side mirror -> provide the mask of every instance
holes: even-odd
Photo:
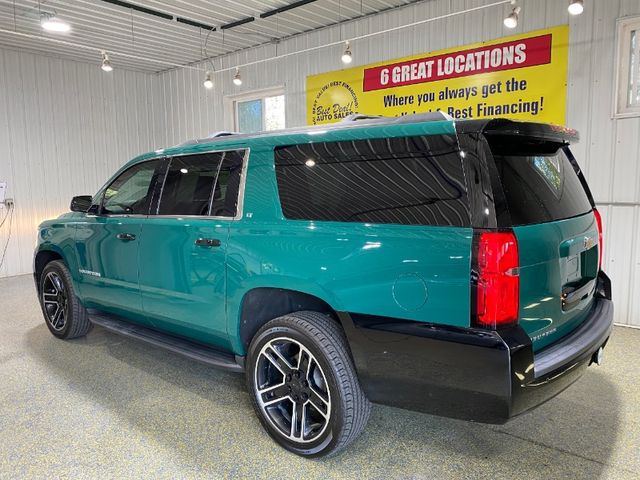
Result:
[[[84,195],[82,196],[77,196],[73,197],[70,206],[70,211],[77,212],[86,213],[89,208],[91,207],[92,203],[92,196]]]

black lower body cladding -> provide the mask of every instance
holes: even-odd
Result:
[[[599,284],[589,317],[574,331],[554,344],[534,354],[530,338],[521,327],[516,326],[498,331],[453,327],[382,317],[344,313],[339,314],[351,347],[360,381],[370,401],[433,414],[488,423],[504,423],[510,418],[542,404],[569,386],[581,376],[597,351],[606,344],[613,326],[613,305],[610,298],[609,278],[600,272]]]

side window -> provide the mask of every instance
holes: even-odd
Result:
[[[452,135],[433,135],[305,144],[275,148],[276,174],[282,209],[285,217],[292,219],[420,225],[470,226],[470,216],[465,181],[456,137]]]
[[[223,154],[218,152],[204,154],[174,157],[171,160],[162,192],[158,210],[158,215],[181,215],[204,216],[209,215],[209,211],[213,189]]]
[[[161,163],[161,160],[154,160],[145,162],[135,165],[124,172],[115,179],[106,189],[103,197],[102,210],[103,214],[148,214],[153,186],[154,175]]]
[[[158,215],[179,215],[236,217],[243,162],[244,151],[227,151],[177,157],[173,157],[168,169],[158,209]]]
[[[211,216],[234,217],[237,215],[240,190],[244,151],[231,151],[224,152],[222,162],[215,189],[211,212]]]

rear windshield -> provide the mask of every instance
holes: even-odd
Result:
[[[469,226],[470,220],[464,176],[455,136],[437,135],[302,144],[275,148],[276,174],[282,209],[286,218],[308,220],[416,225]]]
[[[556,221],[581,215],[591,211],[592,207],[581,181],[568,158],[562,144],[550,142],[539,143],[526,141],[514,142],[512,137],[508,139],[504,137],[490,137],[489,141],[500,181],[502,185],[505,199],[512,225],[524,225]]]

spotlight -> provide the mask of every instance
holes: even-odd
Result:
[[[44,30],[57,33],[66,33],[70,31],[70,25],[64,21],[54,15],[48,15],[44,14],[41,19],[41,25]]]
[[[342,62],[345,64],[350,64],[352,61],[352,54],[350,48],[349,41],[345,42],[345,49],[341,57]]]
[[[203,84],[206,89],[212,89],[214,85],[212,75],[213,74],[209,71],[207,71],[205,77]]]
[[[112,65],[111,65],[109,57],[107,53],[103,51],[102,54],[102,58],[101,69],[106,72],[111,72],[113,69]]]
[[[510,15],[505,18],[503,22],[505,27],[509,28],[510,29],[516,28],[518,23],[518,14],[520,13],[521,9],[520,7],[514,7]]]
[[[568,12],[572,15],[578,15],[582,13],[583,13],[584,7],[583,0],[570,0],[568,8]]]
[[[239,68],[237,68],[236,71],[236,73],[233,79],[233,83],[237,86],[243,85],[242,84],[242,79],[241,77]]]

